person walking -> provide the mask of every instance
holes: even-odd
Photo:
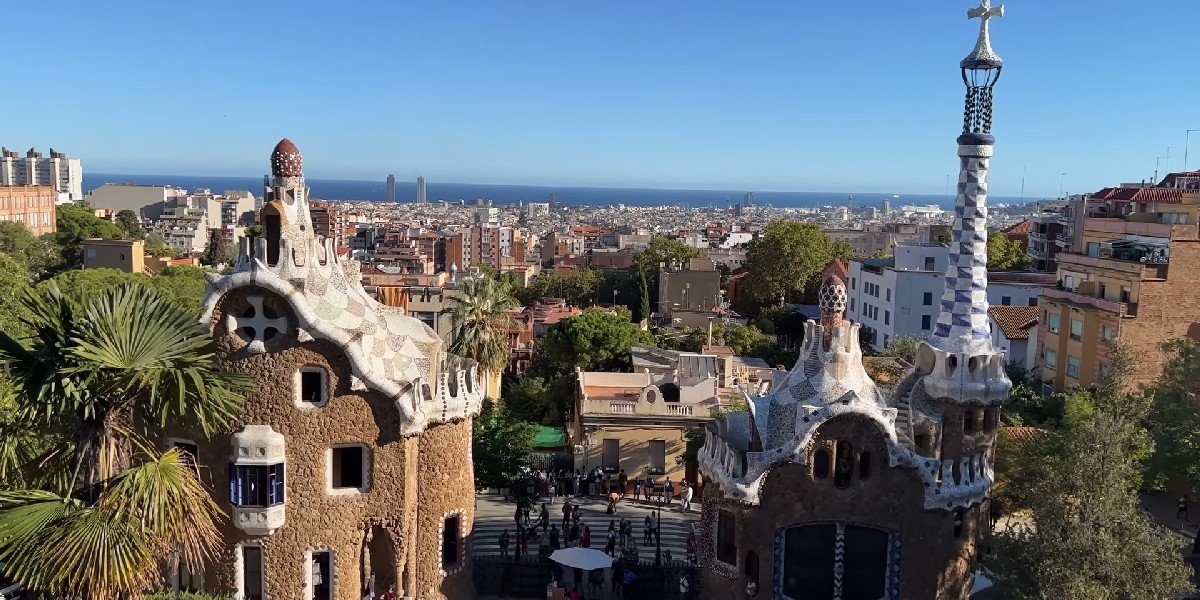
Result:
[[[683,512],[690,512],[693,495],[694,491],[692,486],[685,480],[682,485],[683,485],[681,492],[681,502],[682,506],[681,508]]]
[[[618,481],[620,488],[620,496],[622,500],[626,497],[626,490],[628,482],[628,476],[623,468],[621,469],[618,476]]]
[[[567,529],[571,521],[571,517],[573,509],[572,503],[568,500],[563,502],[562,513],[561,528],[565,531]]]
[[[1177,513],[1176,517],[1177,519],[1181,518],[1186,521],[1190,521],[1189,512],[1188,514],[1189,505],[1187,496],[1185,495],[1179,497],[1177,507]]]
[[[651,516],[647,514],[644,519],[644,523],[643,544],[648,546],[652,544],[653,529]]]
[[[673,486],[669,476],[667,476],[664,482],[663,493],[665,496],[665,502],[668,506],[671,505],[674,493]]]
[[[539,516],[539,526],[542,527],[543,535],[548,534],[549,524],[550,519],[549,516],[548,505],[543,502]]]
[[[509,533],[506,528],[499,537],[498,542],[502,560],[508,560],[508,550],[510,542]]]
[[[617,534],[615,525],[615,521],[611,520],[610,521],[607,533],[607,539],[604,551],[607,554],[615,558],[615,552],[617,540]]]

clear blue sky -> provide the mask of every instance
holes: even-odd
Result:
[[[257,175],[267,170],[267,155],[278,138],[290,136],[304,153],[308,177],[381,179],[387,174],[459,182],[789,190],[943,193],[946,174],[957,170],[953,143],[960,127],[963,90],[956,64],[974,44],[978,25],[965,19],[968,0],[866,1],[473,1],[319,2],[246,0],[101,2],[70,0],[53,3],[8,2],[0,32],[5,47],[3,104],[7,114],[0,142],[10,148],[53,147],[83,158],[86,171],[131,173]],[[993,21],[993,45],[1007,63],[997,91],[992,194],[1016,195],[1027,164],[1027,195],[1057,194],[1063,170],[1069,191],[1093,190],[1107,184],[1149,178],[1170,145],[1172,169],[1182,166],[1184,129],[1200,127],[1200,79],[1195,78],[1196,40],[1182,24],[1197,18],[1196,0],[1012,0],[1005,18]],[[1200,165],[1199,132],[1192,136],[1192,168]]]

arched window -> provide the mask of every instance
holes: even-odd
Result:
[[[859,453],[859,479],[868,479],[870,475],[871,463],[871,455],[867,452]]]
[[[836,447],[834,478],[836,486],[841,489],[845,489],[851,484],[854,466],[853,465],[854,455],[851,443],[847,441],[839,441]]]
[[[830,464],[831,456],[827,447],[823,446],[814,452],[813,465],[813,476],[817,479],[824,479],[828,478],[830,471]]]
[[[753,585],[753,589],[758,590],[759,570],[759,559],[756,552],[752,551],[748,551],[745,556],[744,573],[748,591]]]

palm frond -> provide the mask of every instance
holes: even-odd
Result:
[[[110,398],[117,397],[129,403],[138,402],[138,411],[162,427],[172,419],[195,420],[207,435],[226,425],[236,416],[241,400],[240,391],[249,386],[244,376],[217,372],[211,365],[212,354],[205,349],[210,338],[189,313],[178,308],[151,289],[128,285],[107,290],[87,305],[84,321],[71,352],[78,363],[75,372],[86,376],[86,385]]]
[[[89,507],[71,513],[45,529],[39,537],[37,550],[33,554],[34,565],[25,572],[15,574],[14,578],[28,588],[46,592],[63,598],[88,598],[92,600],[118,600],[122,598],[137,597],[161,578],[156,555],[137,523],[127,518],[121,518],[100,507]]]
[[[137,523],[157,555],[179,554],[185,563],[198,568],[205,559],[212,556],[221,537],[215,523],[221,512],[179,449],[174,448],[158,456],[148,456],[144,462],[123,472],[100,501],[100,507],[119,519],[126,519]]]
[[[37,490],[0,491],[0,562],[4,562],[7,575],[33,590],[42,580],[42,568],[38,554],[44,532],[84,506],[77,501],[72,501],[50,492]]]

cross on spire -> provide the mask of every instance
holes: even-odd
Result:
[[[1004,5],[991,6],[991,0],[981,0],[981,6],[968,9],[968,19],[980,19],[980,31],[977,43],[968,60],[993,60],[998,62],[1000,60],[990,46],[989,23],[991,18],[1004,16]]]

